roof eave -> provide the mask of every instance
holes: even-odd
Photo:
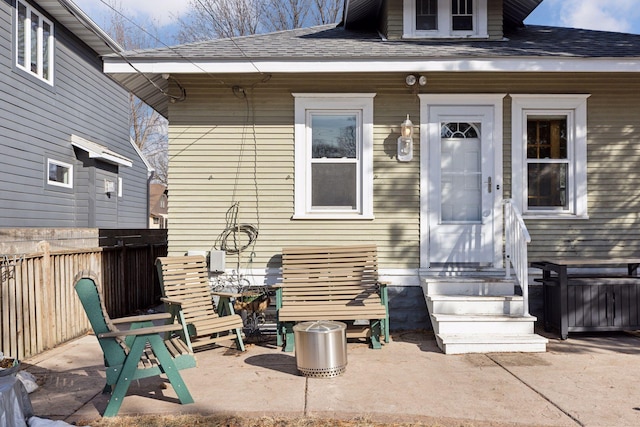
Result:
[[[83,11],[71,0],[38,0],[38,4],[55,19],[71,31],[80,39],[100,55],[104,55],[122,52],[123,48],[115,41],[103,30]]]

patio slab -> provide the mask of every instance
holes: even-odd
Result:
[[[551,336],[547,353],[502,353],[459,355],[443,355],[437,347],[432,332],[415,331],[394,334],[392,342],[379,350],[372,350],[362,343],[348,343],[348,367],[341,377],[323,379],[302,377],[297,371],[294,355],[281,352],[272,341],[250,345],[244,354],[225,346],[196,353],[198,368],[180,371],[195,400],[194,404],[180,405],[171,386],[162,378],[149,378],[133,384],[120,410],[120,415],[179,413],[226,414],[245,416],[302,417],[351,419],[357,417],[383,422],[419,422],[444,426],[623,426],[640,425],[640,397],[636,391],[640,379],[640,337],[634,334],[574,335],[564,342]],[[98,418],[108,399],[101,392],[104,382],[101,351],[94,336],[88,335],[28,360],[22,364],[40,379],[41,387],[30,395],[35,413],[39,417],[65,420],[70,423]]]

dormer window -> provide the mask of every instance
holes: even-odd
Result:
[[[452,0],[452,31],[474,31],[474,25],[473,0]]]
[[[416,0],[416,13],[415,15],[416,29],[422,31],[437,31],[438,27],[438,0]]]
[[[473,37],[484,38],[488,37],[487,12],[487,0],[404,0],[403,9],[404,22],[403,33],[403,38],[466,38]]]

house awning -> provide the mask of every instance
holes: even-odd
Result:
[[[96,158],[108,163],[130,167],[133,165],[132,160],[118,154],[101,145],[72,134],[71,137],[71,145],[87,152],[90,158]]]

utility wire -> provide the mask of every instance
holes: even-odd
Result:
[[[120,16],[160,44],[164,47],[170,50],[181,58],[185,60],[193,65],[204,73],[226,86],[230,86],[228,84],[218,77],[213,75],[208,71],[202,68],[201,66],[182,54],[179,49],[173,46],[170,46],[143,27],[114,7],[105,0],[101,0],[99,1],[115,13]],[[267,81],[270,76],[261,71],[253,61],[236,42],[233,37],[228,37],[228,38],[244,57],[250,62],[253,67],[259,74],[268,77],[262,79],[261,82]],[[140,72],[122,52],[118,52],[119,56],[123,59],[138,73],[142,75],[155,87],[162,93],[168,97],[167,93],[144,74],[145,73]],[[214,20],[215,18],[214,14],[209,13]],[[197,0],[200,4],[204,7],[201,1]]]

